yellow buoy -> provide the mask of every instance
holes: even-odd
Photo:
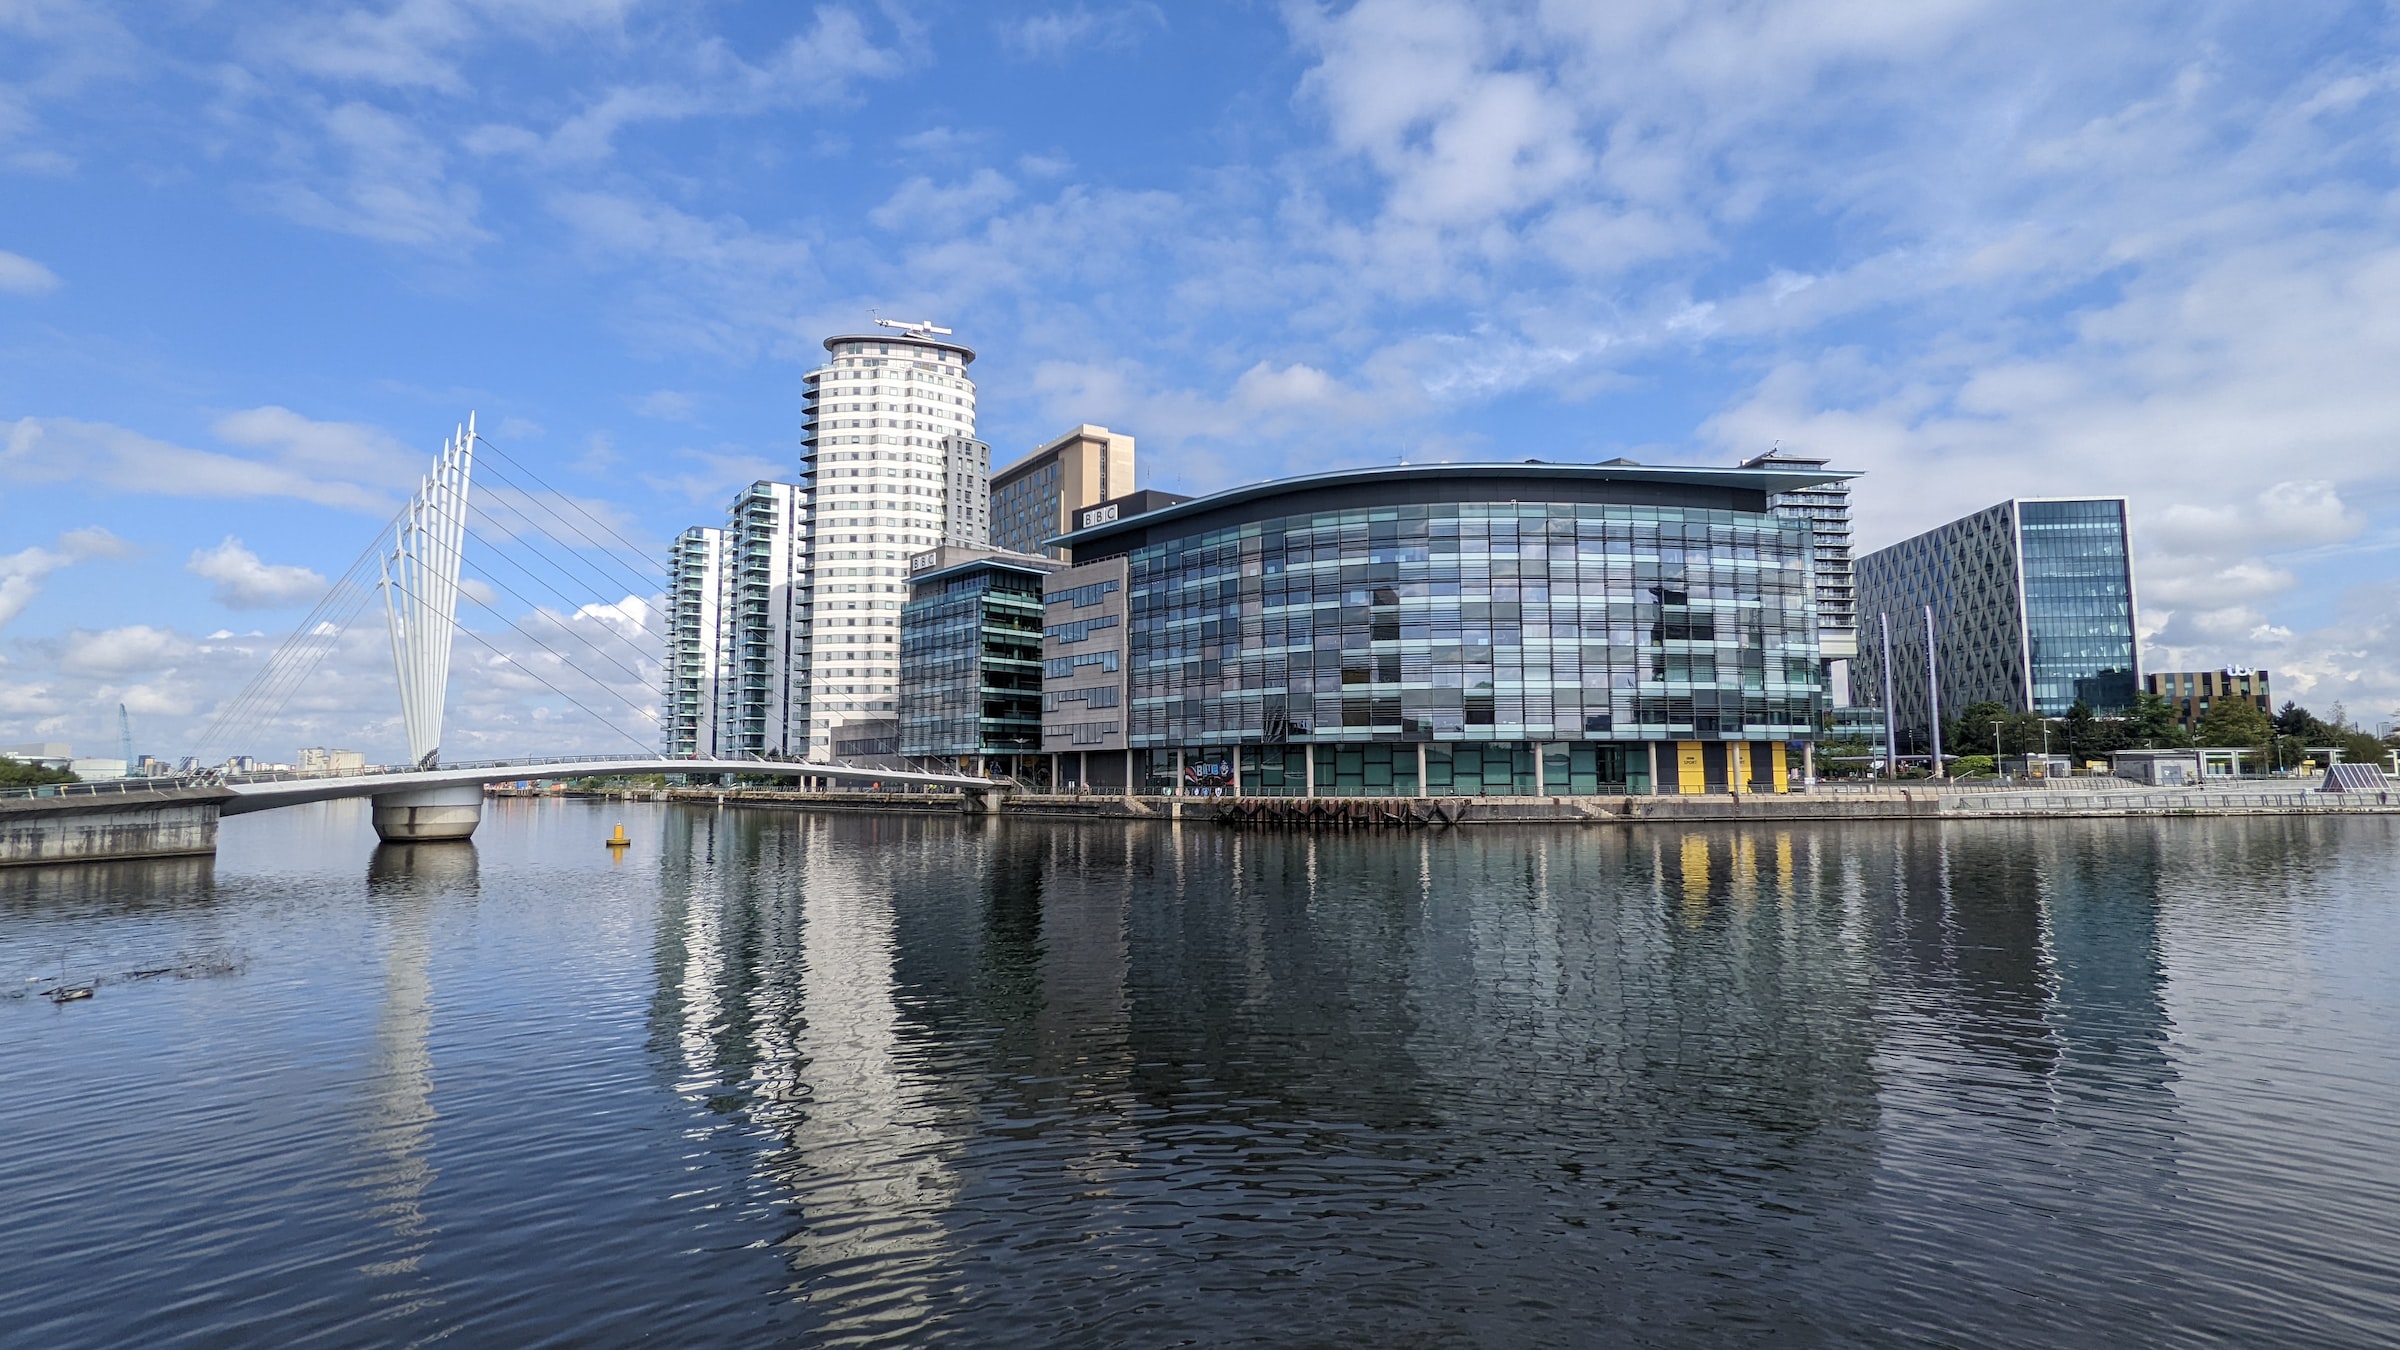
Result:
[[[613,835],[605,842],[605,846],[611,849],[616,849],[629,847],[631,841],[626,836],[622,823],[615,826]]]

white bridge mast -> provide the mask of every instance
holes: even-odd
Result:
[[[457,602],[474,438],[473,413],[446,446],[395,530],[395,549],[383,561],[383,586],[410,760],[418,768],[432,768],[438,760]]]

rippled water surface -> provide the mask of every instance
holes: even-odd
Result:
[[[217,861],[0,873],[0,1340],[46,1346],[200,1343],[702,1343],[2392,1345],[2400,1336],[2400,820],[1979,823],[1702,832],[1622,827],[1301,836],[1190,827],[783,814],[560,802],[494,802],[475,845],[377,848],[355,803],[228,821]],[[97,996],[57,1006],[39,996],[64,975]],[[617,861],[599,843],[620,820],[636,844]]]

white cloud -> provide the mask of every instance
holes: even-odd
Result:
[[[959,233],[1016,195],[1017,185],[992,169],[984,168],[962,182],[940,187],[924,176],[913,177],[902,183],[885,202],[868,212],[868,221],[884,229],[910,229],[918,233],[943,236]]]
[[[633,409],[639,416],[668,421],[690,421],[696,404],[691,395],[676,391],[661,389],[633,401]]]
[[[605,273],[622,269],[631,276],[629,300],[614,311],[625,333],[643,349],[676,348],[735,358],[749,358],[767,341],[786,338],[794,329],[792,310],[804,282],[813,277],[813,253],[806,242],[757,230],[738,217],[702,218],[658,200],[609,192],[576,190],[556,193],[547,207],[567,228],[586,266]]]
[[[482,197],[472,185],[450,179],[443,150],[410,121],[370,104],[352,101],[325,110],[316,121],[324,143],[295,149],[289,177],[266,190],[266,203],[297,223],[393,245],[437,251],[460,251],[493,238],[477,221]]]
[[[216,602],[229,608],[278,608],[313,602],[327,591],[326,578],[303,566],[266,564],[236,537],[228,536],[216,548],[194,551],[184,569],[216,584],[213,593]]]
[[[290,498],[325,506],[382,513],[391,502],[381,486],[392,478],[387,468],[353,475],[329,471],[336,467],[314,456],[320,445],[285,446],[290,459],[261,460],[174,445],[118,426],[69,419],[27,417],[0,425],[0,468],[26,482],[82,481],[125,493],[192,498]]]
[[[632,127],[704,116],[741,117],[775,110],[841,103],[853,97],[859,83],[896,77],[913,63],[901,48],[878,45],[855,12],[827,5],[814,12],[809,27],[790,36],[762,61],[745,61],[724,39],[711,37],[641,50],[639,67],[649,79],[607,87],[545,133],[506,123],[485,123],[468,132],[460,142],[471,153],[484,156],[523,155],[555,168],[595,163],[614,157],[620,134]],[[663,67],[674,75],[659,81],[653,73]]]
[[[314,77],[399,88],[430,88],[458,94],[466,89],[459,58],[469,43],[490,36],[544,37],[568,28],[603,34],[621,25],[634,0],[395,0],[379,7],[356,6],[320,9],[295,22],[288,18],[261,26],[256,42],[262,52]]]
[[[1153,3],[1126,3],[1095,8],[1081,4],[1015,19],[1001,20],[997,26],[1003,48],[1021,59],[1052,61],[1104,52],[1123,52],[1137,46],[1146,37],[1166,27],[1165,13]]]
[[[52,270],[40,263],[16,253],[0,250],[0,291],[25,295],[41,295],[57,289],[62,283]]]
[[[211,426],[213,433],[229,444],[269,451],[285,466],[330,472],[355,480],[387,483],[396,487],[413,486],[434,455],[416,453],[391,434],[363,424],[314,420],[275,404],[221,415]]]
[[[655,491],[674,494],[691,503],[713,509],[722,508],[733,493],[756,481],[780,479],[791,474],[791,464],[759,455],[739,447],[726,447],[715,450],[684,448],[673,451],[672,460],[686,468],[677,473],[644,473],[640,480]]]
[[[64,531],[53,548],[33,547],[0,557],[0,628],[18,616],[38,594],[45,579],[62,568],[90,558],[123,558],[132,552],[130,545],[102,527],[93,526]]]
[[[147,625],[132,625],[100,631],[73,630],[63,638],[57,668],[69,674],[104,677],[165,672],[196,649],[191,641],[172,631]]]

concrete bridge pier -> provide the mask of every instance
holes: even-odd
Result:
[[[421,788],[372,796],[372,821],[379,838],[386,843],[409,843],[470,839],[480,821],[483,793],[480,783]]]

